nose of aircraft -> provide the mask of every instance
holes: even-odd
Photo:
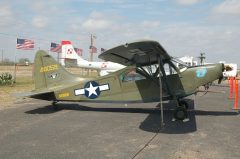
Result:
[[[204,85],[212,82],[216,80],[218,80],[220,83],[223,77],[223,75],[224,65],[220,63],[218,64],[213,64],[201,66],[196,68],[196,81],[198,86]]]
[[[223,78],[223,74],[225,67],[224,69],[224,64],[221,64],[221,68],[220,68],[222,71],[220,76],[218,80],[218,84],[220,84]]]
[[[211,75],[214,81],[214,79],[217,80],[218,78],[218,83],[220,84],[223,78],[224,64],[220,63],[219,64],[215,64],[213,68],[209,68],[210,73],[210,77]]]

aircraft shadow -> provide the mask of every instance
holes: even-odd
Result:
[[[101,107],[95,108],[97,107],[92,107],[75,104],[69,104],[63,103],[65,104],[59,103],[58,106],[59,109],[57,110],[54,109],[52,105],[50,105],[43,107],[32,110],[27,111],[24,113],[31,114],[50,114],[55,113],[64,109],[65,110],[69,110],[84,111],[88,111],[105,112],[128,113],[141,113],[146,114],[155,113],[155,109],[151,108],[105,108]]]
[[[238,112],[211,111],[194,110],[194,101],[189,99],[188,100],[189,105],[188,116],[189,120],[185,121],[173,121],[173,114],[175,106],[175,102],[171,102],[164,104],[164,121],[165,125],[162,129],[160,121],[161,117],[161,113],[159,108],[106,108],[100,107],[100,108],[84,106],[82,105],[74,104],[58,103],[59,111],[63,110],[61,109],[68,110],[87,111],[102,112],[125,113],[134,113],[149,114],[145,120],[141,123],[139,127],[140,129],[145,131],[157,133],[179,134],[190,133],[196,131],[197,129],[195,116],[197,115],[216,116],[229,116],[238,115]],[[27,111],[24,113],[31,114],[49,114],[59,112],[55,110],[54,110],[52,106],[53,105],[49,105],[44,107],[35,109],[33,110]]]
[[[155,110],[155,113],[151,113],[140,125],[139,128],[145,131],[157,133],[157,132],[161,133],[174,134],[180,134],[193,132],[197,130],[195,115],[197,114],[192,113],[194,108],[194,101],[192,100],[188,100],[189,105],[188,118],[186,121],[176,121],[173,119],[173,115],[175,107],[175,102],[169,102],[168,104],[164,104],[163,107],[168,109],[164,109],[164,126],[165,127],[161,128],[161,109]]]
[[[232,116],[239,115],[239,113],[237,112],[216,111],[209,111],[195,110],[194,107],[194,100],[188,99],[187,101],[189,105],[188,112],[188,120],[184,121],[174,121],[173,119],[173,115],[175,106],[175,102],[171,102],[166,105],[164,105],[165,109],[166,107],[169,108],[164,110],[164,126],[165,127],[161,128],[161,113],[159,109],[154,112],[156,113],[152,113],[140,124],[139,128],[145,131],[157,133],[157,132],[161,133],[174,134],[180,134],[189,133],[193,132],[197,130],[196,119],[195,117],[200,115],[209,116]]]

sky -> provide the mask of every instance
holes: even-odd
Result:
[[[229,63],[237,63],[240,68],[240,0],[40,0],[0,0],[0,50],[4,57],[12,60],[22,58],[28,58],[33,62],[35,52],[40,49],[49,51],[51,42],[59,43],[63,40],[71,40],[74,46],[83,49],[83,58],[89,59],[90,34],[94,34],[97,38],[96,45],[99,51],[94,56],[96,61],[101,48],[109,49],[113,47],[133,41],[144,40],[155,40],[159,42],[171,56],[177,57],[186,56],[198,57],[203,52],[205,54],[207,62],[214,62],[225,61]],[[16,50],[16,38],[22,38],[34,40],[35,44],[35,49],[31,51]],[[57,58],[57,53],[49,53]]]

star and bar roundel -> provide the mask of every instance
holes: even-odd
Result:
[[[84,88],[77,89],[75,90],[75,94],[76,96],[81,95],[85,95],[87,98],[94,99],[100,96],[101,92],[101,91],[105,91],[110,90],[109,84],[106,84],[100,85],[96,82],[94,81],[90,81],[86,83],[84,87]]]

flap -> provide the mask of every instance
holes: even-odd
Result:
[[[121,64],[126,66],[135,65],[139,65],[144,66],[158,63],[158,55],[159,57],[160,55],[163,60],[170,59],[172,59],[171,58],[161,45],[156,41],[137,41],[139,42],[126,43],[125,45],[121,45],[108,50],[99,55],[99,59],[100,58],[106,61],[109,61]]]

